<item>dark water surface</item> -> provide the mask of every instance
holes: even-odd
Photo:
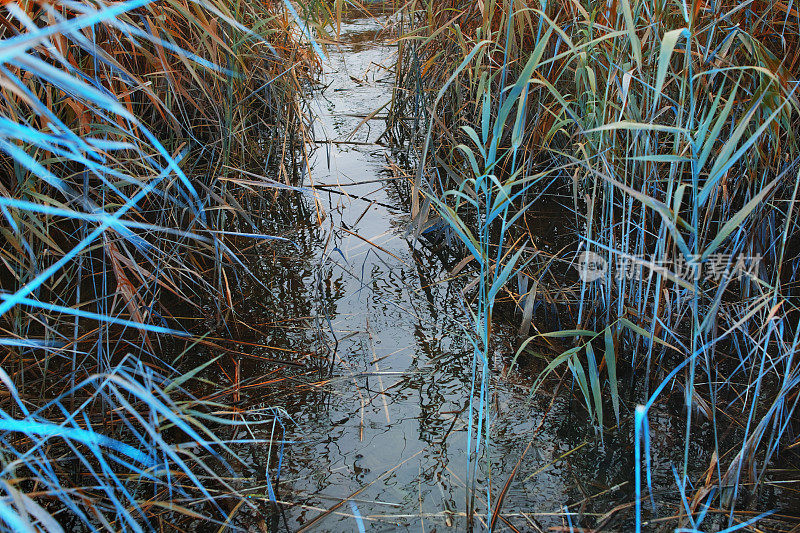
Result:
[[[475,276],[466,269],[455,277],[450,273],[458,261],[445,246],[427,246],[406,235],[410,220],[402,180],[403,170],[392,164],[391,150],[376,142],[384,131],[385,108],[369,121],[365,117],[391,100],[395,47],[381,35],[388,18],[353,18],[343,22],[340,46],[333,46],[324,68],[323,85],[310,96],[317,145],[304,186],[314,185],[320,209],[309,198],[285,198],[287,208],[305,207],[306,221],[275,225],[272,230],[293,240],[295,245],[260,251],[254,270],[271,290],[253,293],[248,314],[264,318],[252,324],[252,343],[263,358],[302,362],[288,377],[271,362],[243,367],[243,394],[253,403],[286,408],[287,419],[280,479],[275,489],[283,510],[279,529],[297,531],[310,524],[315,531],[358,531],[358,515],[369,531],[442,531],[465,530],[468,408],[473,368],[460,289]],[[530,379],[502,372],[513,355],[514,334],[504,335],[500,323],[492,388],[491,471],[479,471],[478,487],[492,486],[492,504],[516,467],[496,530],[536,531],[590,524],[615,507],[633,502],[633,439],[628,426],[598,438],[580,404],[572,400],[570,379],[556,393],[557,381],[547,385],[529,402]],[[652,443],[655,488],[675,492],[669,463],[681,464],[683,427],[675,413],[652,410],[650,429],[660,440]],[[632,506],[608,515],[610,530],[629,530]],[[487,508],[484,491],[476,493],[477,529],[483,530]],[[263,460],[271,473],[278,469],[275,449]],[[707,463],[693,466],[698,473],[707,468]],[[275,381],[267,393],[261,385]],[[767,486],[766,501],[775,501]]]
[[[287,449],[280,487],[284,500],[295,503],[284,511],[293,531],[346,498],[350,500],[313,526],[320,531],[351,531],[357,528],[352,501],[367,526],[374,531],[464,529],[467,422],[472,370],[472,351],[463,328],[467,323],[459,290],[465,283],[449,281],[455,263],[442,251],[423,246],[406,235],[411,216],[388,164],[389,149],[373,143],[384,132],[383,110],[353,133],[366,116],[390,101],[394,79],[392,68],[396,47],[374,39],[386,20],[365,18],[346,21],[341,30],[342,45],[333,51],[324,68],[324,88],[313,96],[312,111],[316,114],[315,133],[319,146],[310,162],[313,184],[331,186],[334,192],[316,191],[326,215],[313,262],[320,261],[327,310],[334,336],[325,325],[329,346],[338,343],[329,379],[326,375],[312,392],[298,391],[294,408],[287,408],[296,425],[288,424],[290,435],[303,442]],[[568,466],[558,463],[525,480],[560,455],[594,437],[589,426],[568,415],[566,401],[555,404],[539,433],[535,449],[529,450],[504,505],[517,527],[530,530],[529,520],[552,523],[548,514],[562,514],[561,503],[569,501],[576,483]],[[508,476],[539,424],[551,398],[527,403],[527,386],[499,379],[494,385],[497,415],[493,421],[494,475]],[[601,475],[602,488],[585,479],[586,490],[593,494],[619,482]],[[593,464],[590,471],[607,470],[610,465]],[[487,513],[478,494],[478,510]],[[577,470],[585,478],[586,464]],[[628,460],[623,453],[614,460]],[[485,473],[477,480],[484,485]],[[305,280],[315,284],[314,275]]]

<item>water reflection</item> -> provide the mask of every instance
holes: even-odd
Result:
[[[272,480],[282,508],[280,525],[294,531],[312,524],[318,531],[354,531],[356,510],[374,531],[465,529],[466,497],[466,429],[473,372],[471,347],[462,325],[467,324],[460,289],[472,278],[450,274],[458,260],[445,245],[429,246],[407,238],[404,191],[387,149],[376,143],[383,131],[381,120],[364,119],[391,99],[393,47],[379,38],[388,19],[354,18],[342,24],[342,45],[326,65],[323,83],[311,97],[317,144],[305,185],[317,184],[316,199],[324,212],[317,213],[311,198],[288,194],[280,200],[286,215],[273,212],[264,223],[266,231],[294,242],[251,247],[247,260],[264,286],[241,280],[238,330],[232,333],[242,351],[256,356],[241,359],[241,403],[243,407],[282,406],[287,412],[284,454],[278,447],[255,449],[250,459],[257,471],[275,473],[280,459],[282,476]],[[478,488],[491,485],[494,499],[514,472],[497,530],[537,531],[569,526],[563,514],[568,509],[574,526],[604,523],[622,530],[629,528],[633,498],[632,429],[625,425],[601,437],[593,430],[569,379],[548,386],[529,399],[530,379],[500,374],[513,352],[514,327],[498,324],[497,373],[493,378],[490,469],[479,470]],[[650,422],[653,432],[666,440],[653,443],[654,486],[669,488],[658,499],[674,493],[669,464],[681,460],[681,431],[671,414],[654,410]],[[626,394],[637,395],[630,370],[620,369],[621,378],[631,380]],[[475,495],[478,513],[488,514],[482,493]],[[541,371],[541,361],[531,362],[533,373]],[[702,472],[707,465],[695,464],[691,471]]]

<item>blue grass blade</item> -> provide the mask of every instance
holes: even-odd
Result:
[[[69,197],[75,197],[79,195],[71,192],[70,188],[62,180],[58,178],[46,169],[38,162],[31,157],[22,149],[8,142],[4,139],[0,138],[0,150],[4,151],[15,160],[52,186],[62,192]]]
[[[48,424],[30,421],[10,419],[6,413],[0,411],[0,431],[7,431],[38,435],[45,437],[59,437],[80,442],[89,446],[96,445],[105,447],[126,455],[132,459],[147,465],[153,465],[152,459],[147,455],[126,444],[88,430],[64,427],[54,424]]]
[[[47,511],[26,494],[12,487],[4,481],[2,483],[3,487],[12,497],[15,502],[20,502],[26,513],[29,513],[41,526],[47,533],[63,533],[64,529]]]
[[[26,211],[78,220],[106,223],[109,228],[119,232],[134,244],[140,244],[139,248],[152,248],[149,243],[131,232],[130,228],[160,232],[193,239],[210,244],[213,240],[195,233],[162,226],[118,218],[101,211],[93,213],[87,213],[5,197],[0,197],[0,210],[9,207]],[[222,231],[209,231],[210,234],[220,234],[267,240],[275,240],[300,246],[295,242],[287,238],[263,234]]]
[[[29,32],[0,41],[0,63],[5,63],[36,46],[44,42],[51,36],[73,33],[103,22],[114,21],[117,16],[150,3],[154,0],[129,0],[124,2],[117,3],[110,7],[104,7],[89,14],[46,26],[35,32]],[[80,5],[77,3],[63,2],[68,5]]]
[[[309,31],[307,23],[302,20],[290,0],[284,0],[284,4],[303,33],[312,45],[315,51],[322,61],[327,61],[326,55]]]
[[[591,342],[586,343],[586,350],[588,363],[587,368],[589,375],[589,383],[591,387],[592,396],[594,403],[594,411],[596,415],[596,420],[599,428],[603,427],[603,416],[602,393],[599,372],[594,351]]]
[[[214,230],[209,232],[215,235],[226,235],[247,238],[263,240],[272,240],[290,243],[299,248],[301,248],[299,244],[287,238],[278,236],[274,236],[258,233],[250,233],[227,231]]]
[[[636,407],[634,421],[634,456],[635,478],[635,529],[636,533],[641,533],[642,522],[641,509],[642,494],[641,487],[641,459],[642,455],[641,446],[643,439],[649,439],[649,435],[646,434],[644,423],[647,411],[645,406],[640,405]]]
[[[525,248],[520,248],[504,266],[501,272],[498,274],[493,282],[488,295],[489,302],[493,302],[497,294],[505,284],[509,277],[514,271]]]
[[[52,348],[59,349],[68,345],[68,343],[60,341],[51,341],[35,339],[24,339],[0,338],[0,346],[5,346],[29,348],[40,348],[45,349]]]
[[[359,533],[365,533],[366,529],[365,528],[364,522],[360,512],[355,502],[349,499],[349,503],[354,516]]]
[[[15,301],[17,305],[24,305],[38,309],[84,318],[96,320],[110,324],[121,325],[151,332],[181,336],[189,336],[187,332],[159,326],[119,318],[105,314],[97,313],[69,307],[57,305],[27,298],[15,298],[14,296],[6,294],[0,294],[0,299],[7,301]]]
[[[94,230],[68,252],[10,297],[4,298],[4,302],[0,304],[0,317],[37,289],[49,278],[80,253],[110,227],[111,222],[107,221]],[[150,192],[166,177],[167,173],[163,172],[155,178],[113,214],[111,220],[119,218]]]
[[[731,533],[746,528],[775,513],[775,510],[770,510],[739,524],[720,530],[720,533]],[[697,529],[683,528],[679,528],[674,531],[677,533],[706,533]]]
[[[690,503],[687,497],[686,492],[686,488],[683,484],[675,466],[672,465],[673,476],[677,485],[681,500],[681,504],[683,505],[684,509],[693,529],[697,529],[698,525],[690,508]]]
[[[31,524],[26,521],[23,521],[19,514],[6,503],[4,498],[0,503],[0,519],[9,527],[11,531],[30,533],[34,533],[37,531]]]

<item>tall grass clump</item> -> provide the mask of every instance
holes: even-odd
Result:
[[[264,239],[258,228],[258,209],[268,209],[272,201],[259,190],[297,180],[294,162],[305,133],[304,115],[296,92],[317,66],[315,55],[304,43],[298,14],[289,2],[228,2],[181,0],[131,0],[125,2],[48,0],[4,4],[0,10],[0,311],[3,393],[0,397],[1,519],[4,529],[57,531],[69,528],[144,530],[167,527],[178,519],[222,522],[244,502],[228,479],[244,468],[227,444],[244,414],[233,415],[224,405],[198,401],[183,387],[209,363],[203,360],[181,370],[171,367],[176,352],[197,330],[183,319],[211,312],[221,322],[231,314],[236,277],[245,271],[228,238]]]
[[[390,126],[395,138],[418,148],[419,169],[414,185],[414,215],[422,232],[442,217],[477,261],[482,281],[472,306],[480,326],[475,330],[484,354],[496,297],[504,292],[522,308],[525,332],[542,295],[536,291],[557,273],[561,294],[572,294],[560,305],[559,317],[568,316],[569,326],[535,323],[536,334],[522,343],[520,354],[536,343],[557,337],[572,344],[554,352],[544,374],[566,364],[601,438],[613,419],[631,425],[636,458],[636,528],[649,513],[659,512],[651,493],[648,411],[654,404],[664,405],[673,389],[683,391],[683,453],[675,468],[678,524],[693,530],[699,529],[711,504],[726,509],[720,527],[734,527],[737,512],[797,435],[796,410],[800,381],[797,274],[799,236],[796,210],[799,176],[797,143],[800,16],[792,2],[700,2],[625,0],[608,2],[456,1],[410,3],[407,11]],[[538,249],[526,222],[529,211],[561,202],[576,245],[560,254]],[[597,276],[577,276],[558,265],[576,263],[581,251],[602,267]],[[697,425],[707,419],[713,442],[696,455]],[[620,394],[622,365],[628,365],[634,390],[627,402]],[[476,422],[486,432],[491,414],[486,403]],[[456,54],[465,59],[457,67],[442,59]],[[491,370],[484,355],[483,380]],[[492,493],[487,487],[488,509],[493,507]],[[519,280],[513,291],[508,279]]]

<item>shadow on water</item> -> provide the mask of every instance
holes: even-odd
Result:
[[[280,528],[296,531],[310,525],[320,531],[354,531],[360,516],[370,531],[465,529],[466,433],[473,355],[464,326],[467,322],[461,290],[475,275],[467,269],[451,274],[458,261],[446,244],[429,245],[409,238],[403,170],[392,162],[390,150],[377,142],[383,132],[380,110],[392,97],[394,46],[385,37],[388,17],[344,19],[339,47],[332,47],[321,84],[309,96],[315,119],[315,144],[304,185],[315,187],[313,196],[281,192],[278,201],[294,214],[262,221],[269,233],[290,239],[292,244],[260,243],[247,248],[242,256],[263,286],[240,279],[236,325],[211,340],[236,339],[231,358],[219,362],[219,379],[231,384],[236,360],[241,366],[238,393],[242,407],[280,407],[286,410],[285,433],[269,433],[266,437],[284,437],[284,447],[254,448],[249,459],[257,471],[270,473],[281,509]],[[497,530],[532,531],[604,523],[617,530],[630,528],[633,497],[633,436],[629,421],[600,438],[593,430],[568,377],[550,383],[529,399],[531,381],[524,373],[506,376],[504,370],[514,353],[515,328],[500,324],[496,350],[497,372],[493,378],[492,470],[478,473],[481,487],[490,482],[496,495],[516,468]],[[652,433],[663,440],[653,443],[656,499],[676,492],[668,464],[681,462],[683,429],[675,412],[654,411],[650,421]],[[543,235],[552,234],[553,220],[539,219]],[[534,376],[545,365],[533,360],[527,374]],[[769,484],[760,498],[775,503]],[[478,513],[486,517],[486,504],[478,497]],[[264,495],[266,485],[242,490]],[[702,473],[708,465],[696,464],[692,470]]]

